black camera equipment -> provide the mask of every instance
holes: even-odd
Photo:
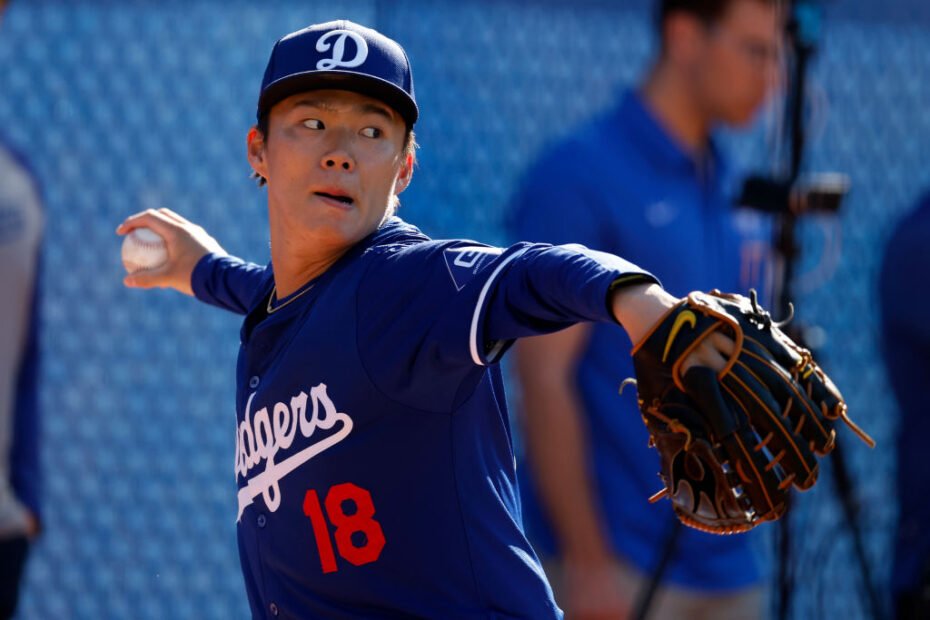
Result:
[[[773,244],[781,270],[777,282],[774,300],[775,316],[789,316],[795,267],[800,251],[796,238],[796,228],[799,218],[810,213],[837,214],[851,185],[847,176],[835,173],[812,175],[801,175],[806,139],[807,72],[821,33],[823,6],[820,0],[788,0],[787,39],[788,83],[783,139],[788,146],[786,161],[777,162],[780,174],[774,177],[752,176],[746,180],[737,205],[773,214],[775,226]],[[858,507],[841,446],[838,440],[832,455],[830,470],[846,524],[851,536],[859,568],[865,606],[871,617],[880,620],[886,617],[874,584],[858,518]],[[785,620],[790,612],[795,574],[792,558],[790,510],[779,522],[777,541],[778,569],[775,596],[775,618]],[[808,330],[797,328],[791,330],[791,336],[803,344]]]

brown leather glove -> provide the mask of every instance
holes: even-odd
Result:
[[[793,486],[803,490],[813,486],[818,477],[818,456],[828,455],[835,443],[834,423],[841,418],[862,440],[874,447],[872,439],[849,420],[841,393],[812,359],[810,352],[794,343],[756,302],[754,291],[750,298],[713,291],[709,293],[694,292],[669,312],[633,350],[639,405],[653,445],[661,455],[661,477],[666,487],[650,500],[668,496],[683,524],[705,531],[722,534],[746,531],[765,521],[775,520],[784,513],[789,489]],[[704,339],[717,330],[732,339],[736,348],[721,371],[695,365],[682,375],[682,362]]]

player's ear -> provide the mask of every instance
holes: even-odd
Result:
[[[412,178],[413,172],[415,165],[415,156],[411,153],[406,153],[404,157],[404,161],[401,165],[397,178],[394,191],[395,195],[398,195],[408,187]]]
[[[258,130],[257,126],[253,126],[249,131],[247,137],[247,158],[254,172],[262,178],[267,179],[267,168],[265,154],[265,148],[266,142],[264,134]]]

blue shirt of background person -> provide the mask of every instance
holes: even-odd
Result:
[[[700,1],[665,0],[658,3],[661,51],[639,90],[626,93],[616,105],[549,149],[531,168],[515,197],[509,223],[511,237],[554,243],[574,242],[625,256],[662,275],[664,284],[676,295],[720,285],[743,291],[760,283],[768,233],[761,215],[733,213],[730,174],[710,134],[718,124],[743,125],[750,121],[766,98],[776,64],[781,20],[776,6],[762,0]],[[596,326],[579,326],[551,336],[517,343],[516,367],[523,389],[523,424],[528,467],[521,468],[527,529],[541,553],[550,555],[547,565],[559,602],[569,616],[620,617],[631,608],[660,555],[675,520],[667,506],[649,504],[646,499],[662,487],[657,475],[659,462],[642,427],[633,396],[617,397],[618,382],[633,374],[627,339]],[[689,530],[681,532],[653,611],[660,617],[755,617],[762,613],[761,573],[747,537],[716,537]]]
[[[628,92],[619,105],[552,149],[526,177],[511,224],[512,236],[558,244],[576,242],[594,248],[636,257],[640,265],[663,275],[663,284],[676,295],[721,286],[744,291],[747,283],[741,280],[740,244],[728,196],[724,192],[725,166],[717,151],[700,166],[665,133],[634,92]],[[613,546],[642,570],[651,570],[660,544],[675,519],[668,507],[649,504],[647,498],[662,486],[657,477],[658,460],[640,420],[634,398],[616,396],[620,378],[633,375],[629,340],[605,326],[595,325],[578,368],[578,382],[590,423],[589,439],[598,495],[610,525]],[[682,533],[681,550],[669,570],[669,580],[684,586],[703,589],[733,589],[757,582],[761,576],[751,556],[747,536],[719,537],[688,529]],[[552,535],[544,521],[529,480],[525,490],[527,528],[540,535],[538,542],[547,553],[556,552]]]
[[[916,209],[901,220],[888,241],[879,280],[881,308],[881,337],[888,376],[899,406],[900,416],[897,444],[897,475],[899,510],[892,577],[892,588],[899,618],[924,618],[930,611],[930,598],[924,591],[930,583],[930,536],[926,529],[930,518],[930,470],[927,466],[925,438],[930,431],[930,418],[927,414],[925,387],[930,381],[930,327],[926,312],[930,298],[927,289],[913,285],[928,274],[928,246],[930,242],[930,193],[921,200]]]

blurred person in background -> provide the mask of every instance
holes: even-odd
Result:
[[[925,315],[930,297],[922,288],[912,286],[928,273],[928,245],[930,241],[930,193],[923,197],[916,209],[904,217],[896,227],[887,244],[879,281],[881,309],[881,337],[888,375],[899,406],[900,415],[897,442],[897,476],[899,509],[892,574],[892,591],[896,619],[913,620],[930,618],[930,532],[926,529],[930,519],[930,471],[926,464],[924,439],[930,430],[924,387],[930,382],[930,326]],[[907,295],[900,294],[903,290],[914,291]]]
[[[775,0],[660,0],[656,7],[660,49],[640,87],[624,93],[617,104],[547,151],[529,171],[515,198],[509,226],[512,238],[554,243],[573,243],[627,256],[663,276],[663,284],[677,296],[718,286],[744,291],[759,284],[768,258],[767,227],[761,215],[735,214],[732,205],[732,176],[711,134],[718,125],[748,125],[765,101],[778,76],[783,14]],[[629,356],[630,342],[605,326],[584,324],[550,335],[526,339],[517,344],[516,371],[522,387],[523,425],[528,467],[521,467],[525,523],[535,546],[546,559],[546,568],[567,617],[579,620],[633,617],[651,583],[664,570],[648,618],[748,619],[763,616],[765,567],[750,536],[714,536],[679,526],[668,504],[651,505],[647,499],[662,487],[634,397],[617,395],[617,376],[634,376]]]
[[[22,158],[13,152],[0,136],[0,278],[0,288],[4,293],[0,298],[0,619],[11,618],[15,611],[21,579],[30,543],[39,531],[39,472],[37,366],[37,282],[39,275],[39,250],[43,227],[43,211],[37,182]],[[0,0],[0,22],[7,2]]]

